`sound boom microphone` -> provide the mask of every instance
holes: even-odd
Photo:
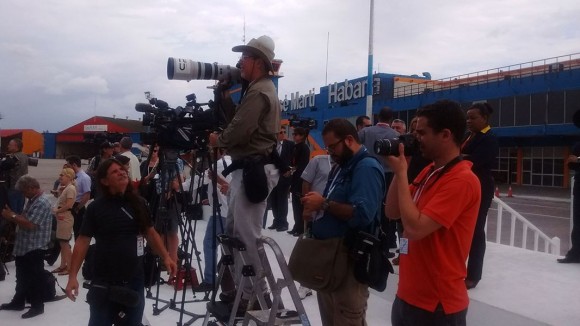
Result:
[[[241,80],[241,73],[238,68],[227,65],[222,65],[215,63],[210,63],[198,62],[187,59],[169,57],[167,65],[167,76],[169,80],[184,80],[189,82],[191,80],[228,80],[238,84]]]
[[[146,103],[138,103],[135,105],[135,109],[137,112],[148,113],[153,113],[157,111],[158,110],[151,105]]]

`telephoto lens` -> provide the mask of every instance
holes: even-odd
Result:
[[[215,63],[207,63],[194,61],[187,59],[169,57],[167,65],[167,76],[169,80],[184,80],[188,81],[193,80],[229,80],[235,83],[241,81],[241,73],[238,68],[227,65],[223,65]]]
[[[411,156],[415,154],[419,149],[419,144],[417,139],[411,134],[403,134],[398,137],[390,139],[380,139],[375,142],[374,146],[374,150],[377,155],[392,156],[399,156],[399,144],[402,143],[404,144],[404,156]]]
[[[399,155],[398,150],[399,144],[400,142],[398,138],[388,139],[384,138],[386,139],[380,139],[375,142],[374,146],[374,150],[377,155],[389,156],[390,155],[397,156]]]

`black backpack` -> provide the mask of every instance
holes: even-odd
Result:
[[[43,270],[42,277],[41,275],[42,281],[42,296],[43,302],[48,302],[57,301],[66,298],[66,291],[61,287],[56,278],[53,274],[46,270]],[[57,286],[62,290],[63,294],[58,296],[56,294],[56,288]]]

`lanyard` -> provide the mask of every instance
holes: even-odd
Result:
[[[412,183],[418,187],[413,196],[413,202],[417,203],[424,190],[436,183],[442,175],[443,175],[447,172],[454,166],[462,160],[461,156],[458,156],[443,166],[435,170],[433,165],[431,168],[431,172],[418,183],[419,184]],[[428,181],[435,176],[436,176],[434,181],[428,185]]]
[[[425,188],[427,188],[426,186],[429,180],[435,175],[440,173],[441,171],[445,166],[443,166],[437,169],[431,169],[432,171],[423,180],[419,185],[413,196],[413,200],[416,204],[418,202],[421,195]]]
[[[332,177],[332,181],[329,186],[325,197],[328,198],[329,198],[336,186],[336,182],[340,173],[341,168],[339,167],[336,171],[333,178]]]

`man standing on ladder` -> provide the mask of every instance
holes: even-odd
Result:
[[[277,135],[280,129],[280,106],[275,85],[269,77],[269,72],[273,70],[272,61],[274,57],[274,41],[266,35],[250,40],[248,44],[234,47],[233,51],[242,53],[240,60],[241,77],[249,83],[232,120],[223,132],[210,134],[209,146],[226,148],[232,159],[232,179],[230,185],[226,231],[243,242],[246,246],[249,262],[253,265],[256,275],[260,275],[262,268],[258,253],[256,241],[261,235],[263,214],[266,208],[266,199],[268,194],[277,183],[279,175],[278,169],[272,163],[271,154],[277,142]],[[249,282],[244,285],[242,300],[238,308],[240,312],[245,311],[252,291],[252,286]],[[235,301],[235,291],[222,288],[221,301]],[[247,176],[244,170],[253,170],[259,176],[255,179]],[[266,294],[266,283],[262,279],[259,287]],[[241,272],[242,263],[236,259],[236,271]],[[253,180],[242,180],[249,177]]]

